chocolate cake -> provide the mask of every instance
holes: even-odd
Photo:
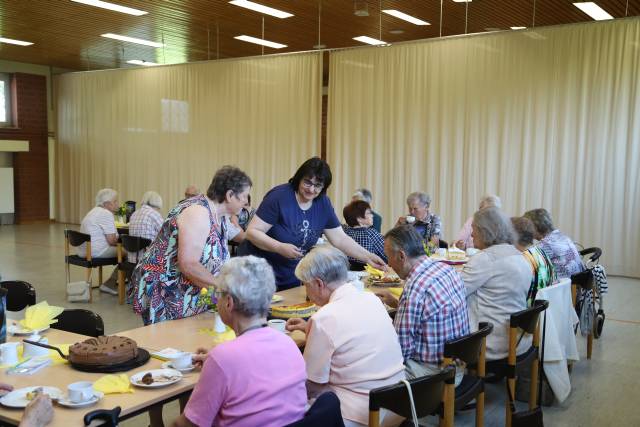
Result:
[[[117,336],[100,336],[96,338],[90,338],[82,342],[76,343],[69,348],[69,361],[73,363],[87,365],[105,365],[109,366],[119,364],[134,359],[138,354],[137,342],[129,338]]]

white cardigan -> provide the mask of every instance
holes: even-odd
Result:
[[[509,244],[500,244],[489,247],[474,255],[464,267],[461,274],[465,285],[471,330],[477,330],[479,322],[492,322],[494,327],[493,331],[487,338],[487,360],[493,360],[506,358],[508,354],[508,339],[509,319],[511,314],[527,308],[527,295],[533,275],[530,265],[519,250]],[[520,343],[517,350],[517,354],[521,354],[531,346],[531,336],[525,336]]]

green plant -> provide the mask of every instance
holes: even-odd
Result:
[[[202,288],[199,295],[199,299],[197,303],[198,306],[206,306],[210,310],[217,311],[217,300],[214,294],[214,288]]]
[[[127,212],[127,209],[126,204],[122,204],[118,209],[116,212],[116,215],[123,217],[125,217]]]

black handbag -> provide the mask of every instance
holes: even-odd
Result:
[[[543,329],[541,350],[540,365],[538,372],[538,379],[539,383],[538,390],[538,405],[536,408],[524,411],[517,412],[515,406],[512,396],[512,391],[507,380],[506,384],[512,420],[512,427],[544,427],[543,414],[541,403],[542,399],[542,380],[544,361],[544,352],[546,333],[546,311],[545,309],[544,320],[544,325]],[[532,378],[532,382],[537,380]]]

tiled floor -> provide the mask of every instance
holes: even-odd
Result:
[[[562,405],[544,408],[545,425],[556,427],[605,426],[640,426],[640,409],[636,387],[640,382],[640,312],[637,304],[640,300],[640,280],[612,277],[610,281],[610,292],[605,299],[607,319],[602,339],[595,341],[592,360],[586,361],[586,339],[579,337],[578,344],[581,356],[585,358],[574,366],[572,377],[573,390],[571,395]],[[141,322],[128,305],[118,305],[117,297],[94,291],[94,304],[70,304],[65,301],[64,241],[63,236],[64,225],[60,224],[44,225],[0,226],[0,274],[3,280],[20,279],[33,284],[37,291],[38,301],[46,300],[51,304],[68,307],[92,309],[103,317],[107,334],[142,326]],[[504,386],[492,384],[487,387],[485,426],[504,426]],[[474,426],[474,411],[456,414],[456,426]],[[148,418],[144,414],[121,424],[126,427],[148,425]],[[170,422],[178,413],[177,404],[172,404],[165,409],[165,421]],[[79,268],[73,268],[72,280],[82,280],[84,272]]]

